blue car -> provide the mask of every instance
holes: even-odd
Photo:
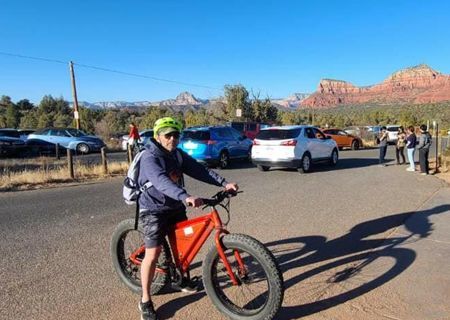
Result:
[[[99,138],[95,136],[91,136],[87,135],[82,131],[77,129],[71,128],[45,128],[29,135],[27,139],[37,139],[45,141],[54,144],[58,144],[67,149],[75,150],[78,153],[86,154],[94,151],[98,151],[105,146],[104,142]]]
[[[198,161],[209,165],[218,166],[221,168],[227,168],[231,159],[246,159],[250,161],[251,155],[252,141],[234,129],[228,126],[203,126],[201,127],[192,127],[184,130],[181,137],[179,147]]]

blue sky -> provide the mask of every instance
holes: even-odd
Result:
[[[446,74],[450,74],[450,1],[391,0],[365,1],[272,1],[256,0],[200,1],[168,0],[102,1],[98,0],[60,1],[4,0],[1,7],[0,32],[0,95],[8,95],[15,101],[25,98],[38,103],[45,93],[72,100],[68,65],[8,56],[1,52],[82,64],[181,82],[173,83],[112,73],[76,66],[78,99],[82,101],[153,101],[175,97],[179,92],[188,91],[201,98],[222,96],[224,84],[243,84],[248,90],[273,98],[285,97],[295,92],[314,92],[321,78],[331,78],[349,81],[358,86],[369,85],[380,82],[393,72],[406,67],[424,63]],[[180,83],[188,83],[207,87],[185,85]]]

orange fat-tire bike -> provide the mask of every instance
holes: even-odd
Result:
[[[168,236],[162,247],[151,287],[151,294],[157,294],[169,283],[181,284],[183,277],[189,278],[189,269],[190,265],[209,236],[214,232],[214,243],[207,253],[202,265],[202,278],[205,290],[214,305],[224,314],[231,319],[242,320],[266,320],[273,319],[281,306],[284,294],[283,277],[275,258],[271,252],[259,241],[247,235],[229,233],[226,228],[230,218],[230,212],[229,208],[230,197],[237,194],[224,191],[220,191],[210,199],[202,199],[206,207],[212,207],[211,213],[175,224],[169,231]],[[121,221],[114,232],[111,243],[111,254],[114,268],[122,282],[135,293],[141,293],[140,270],[140,265],[145,253],[145,248],[143,244],[142,229],[135,218]],[[215,206],[222,206],[228,215],[227,222],[223,223]]]

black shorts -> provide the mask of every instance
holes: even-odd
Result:
[[[149,211],[144,210],[140,212],[140,222],[143,226],[144,236],[144,243],[146,248],[156,248],[162,244],[168,232],[168,228],[178,222],[187,220],[186,212],[184,208],[173,211],[159,212],[156,214]]]

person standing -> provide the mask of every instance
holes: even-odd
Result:
[[[415,170],[414,156],[416,143],[417,139],[414,131],[414,127],[409,125],[408,130],[408,134],[406,140],[407,155],[409,163],[409,167],[405,170],[409,171],[414,172]]]
[[[129,126],[130,128],[129,138],[128,141],[128,145],[130,145],[133,151],[138,150],[139,144],[138,145],[140,137],[138,129],[135,123],[133,122],[131,122]]]
[[[381,129],[381,133],[379,139],[379,165],[382,166],[386,166],[385,161],[385,156],[387,151],[388,143],[388,132],[386,127],[384,125]]]
[[[420,127],[421,134],[419,137],[419,142],[417,147],[419,151],[419,159],[421,175],[428,175],[429,171],[429,163],[428,159],[430,146],[431,146],[432,140],[431,134],[427,131],[427,126],[423,124]]]
[[[406,145],[406,134],[404,129],[403,126],[400,126],[398,130],[398,137],[396,145],[396,156],[397,164],[403,164],[407,161],[405,161],[404,149]],[[402,159],[402,162],[400,162],[400,155]]]

